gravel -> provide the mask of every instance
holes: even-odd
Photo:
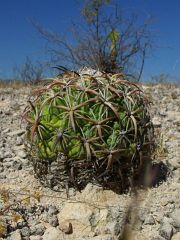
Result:
[[[153,103],[152,108],[152,117],[156,134],[159,140],[155,163],[152,173],[154,177],[151,188],[138,190],[137,196],[132,197],[133,195],[129,192],[125,194],[119,195],[109,190],[103,190],[101,187],[90,184],[80,193],[71,188],[69,192],[70,199],[67,199],[66,191],[56,186],[52,190],[41,185],[40,181],[33,175],[33,168],[30,163],[24,146],[25,124],[21,119],[21,115],[24,109],[31,91],[30,87],[16,90],[10,88],[4,89],[0,89],[0,130],[0,178],[1,182],[0,191],[0,210],[2,211],[8,204],[12,205],[8,210],[4,212],[0,219],[0,239],[19,240],[29,239],[33,240],[84,239],[104,240],[117,239],[123,232],[125,222],[132,233],[133,239],[162,240],[179,239],[180,233],[180,148],[180,87],[155,85],[157,86],[143,86],[144,90]]]

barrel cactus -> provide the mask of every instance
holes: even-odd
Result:
[[[153,128],[149,111],[149,103],[144,94],[138,85],[124,79],[124,74],[111,74],[103,73],[95,75],[66,71],[57,77],[48,80],[45,84],[35,91],[34,96],[29,101],[24,113],[24,117],[27,122],[27,129],[26,140],[29,152],[30,159],[34,167],[35,174],[45,183],[49,185],[70,186],[81,189],[89,182],[95,182],[109,188],[115,188],[121,191],[129,186],[130,179],[135,178],[141,171],[143,162],[150,157],[153,146]]]

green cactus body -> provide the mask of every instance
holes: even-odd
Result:
[[[103,183],[105,174],[108,181],[122,182],[125,175],[133,169],[140,171],[141,162],[140,164],[139,156],[145,153],[150,156],[153,143],[153,128],[148,110],[149,104],[142,91],[137,85],[126,80],[122,79],[122,74],[104,74],[96,77],[85,74],[76,74],[72,73],[67,76],[65,74],[51,80],[49,84],[40,89],[34,101],[29,101],[29,105],[26,109],[24,116],[27,121],[27,141],[31,146],[30,151],[31,159],[37,159],[33,162],[36,166],[38,162],[47,161],[49,164],[57,160],[60,153],[66,157],[66,161],[62,163],[66,171],[67,177],[71,175],[72,168],[77,170],[73,182],[76,180],[79,186],[86,184],[89,179]]]

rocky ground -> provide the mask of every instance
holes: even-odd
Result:
[[[80,193],[70,189],[70,197],[68,200],[65,191],[59,192],[43,187],[33,175],[33,168],[29,163],[25,149],[23,140],[25,129],[24,125],[21,121],[20,116],[27,102],[27,98],[31,91],[28,87],[17,90],[10,88],[4,88],[0,89],[0,239],[17,240],[58,240],[62,239],[95,240],[109,240],[122,239],[172,240],[176,240],[180,239],[180,129],[180,87],[167,85],[163,86],[157,85],[152,87],[146,86],[143,87],[146,93],[152,100],[153,121],[159,141],[157,152],[155,159],[160,169],[158,173],[158,185],[152,188],[139,190],[136,197],[130,193],[119,195],[109,190],[103,190],[101,187],[90,184]],[[169,171],[166,181],[164,176],[159,176],[163,173],[164,169]],[[128,236],[123,235],[124,232],[128,233]],[[165,181],[160,184],[161,179]]]

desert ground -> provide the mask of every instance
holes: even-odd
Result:
[[[125,239],[168,240],[180,240],[180,86],[167,84],[163,85],[143,85],[142,87],[148,97],[152,101],[151,112],[156,134],[158,147],[155,157],[155,161],[158,165],[160,170],[157,175],[157,181],[151,188],[139,189],[136,195],[130,192],[123,194],[117,194],[110,190],[103,190],[103,188],[89,183],[82,192],[78,192],[70,188],[68,200],[65,190],[57,191],[57,186],[51,189],[42,185],[38,179],[33,175],[33,168],[29,162],[24,143],[25,126],[25,122],[21,121],[21,115],[27,103],[28,97],[32,93],[32,88],[23,86],[16,89],[9,86],[0,88],[0,239],[17,240],[59,240],[63,239],[86,240],[106,240]],[[163,174],[165,170],[167,174]]]

